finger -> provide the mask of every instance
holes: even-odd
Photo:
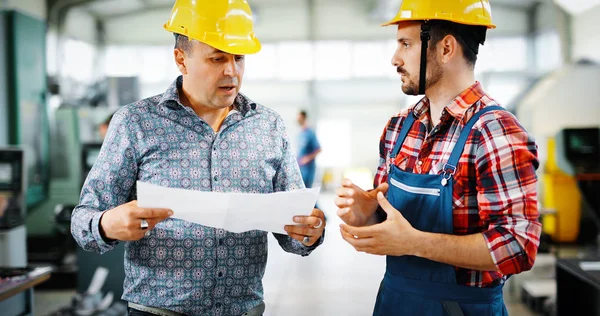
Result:
[[[373,238],[357,238],[341,229],[340,231],[344,240],[353,246],[356,250],[362,251],[364,251],[359,249],[371,248],[373,243]]]
[[[317,229],[312,228],[312,227],[296,225],[286,225],[284,228],[289,235],[290,233],[305,236],[320,236],[321,234],[322,229],[321,228]]]
[[[159,208],[138,208],[135,215],[139,218],[143,218],[148,219],[152,218],[157,219],[165,219],[173,215],[173,211],[169,209]]]
[[[343,217],[348,214],[349,214],[350,210],[350,208],[349,207],[346,207],[338,209],[337,214],[339,217]]]
[[[296,223],[309,226],[312,227],[321,226],[318,228],[320,228],[324,227],[325,223],[324,219],[320,217],[314,216],[294,216],[293,221]]]
[[[354,199],[350,198],[340,197],[336,197],[336,198],[334,201],[335,204],[340,208],[351,206],[354,202]]]
[[[319,209],[315,208],[314,208],[311,214],[311,216],[316,217],[323,219],[325,218],[325,215],[323,211]]]
[[[341,187],[340,187],[336,189],[336,195],[340,197],[347,197],[345,198],[351,197],[354,195],[355,191],[353,188]]]
[[[292,233],[288,233],[289,236],[294,239],[299,241],[304,244],[304,239],[306,236],[301,235]],[[309,237],[309,241],[308,243],[309,245],[312,240],[312,238]]]
[[[360,238],[367,238],[375,236],[378,229],[379,225],[375,225],[362,227],[357,227],[351,226],[344,224],[340,224],[340,228],[351,235]]]
[[[151,230],[155,228],[160,222],[164,221],[164,219],[150,218],[151,219],[146,219],[147,223],[148,221],[148,229],[146,230]],[[141,219],[140,221],[140,226],[141,224]]]
[[[383,192],[381,193],[386,194],[388,190],[389,186],[387,182],[385,182],[381,184],[375,189],[379,192]]]

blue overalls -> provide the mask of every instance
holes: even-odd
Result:
[[[377,299],[373,315],[377,316],[406,315],[434,315],[465,316],[508,315],[503,302],[502,285],[491,288],[476,288],[456,284],[455,267],[415,256],[387,256],[387,269]],[[389,189],[387,195],[389,201],[417,230],[435,233],[453,234],[453,203],[452,199],[453,175],[472,127],[482,114],[491,110],[504,110],[498,106],[488,106],[475,113],[463,129],[444,169],[442,174],[417,174],[402,171],[392,163],[388,173]],[[391,155],[393,163],[415,119],[410,112],[404,123]]]

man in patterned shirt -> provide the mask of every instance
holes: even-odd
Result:
[[[493,27],[489,0],[404,0],[396,17],[384,25],[396,25],[398,47],[391,61],[401,76],[403,93],[411,95],[426,94],[417,104],[391,118],[383,132],[380,142],[380,162],[374,182],[375,190],[364,191],[346,179],[337,193],[338,215],[347,223],[341,225],[342,237],[358,251],[387,256],[387,267],[374,310],[374,315],[507,315],[502,296],[502,286],[509,276],[530,269],[535,261],[541,228],[538,218],[535,171],[538,166],[536,145],[514,116],[500,107],[474,79],[474,68],[479,46],[484,42],[487,29]]]
[[[262,281],[267,261],[267,232],[251,231],[238,234],[171,218],[171,210],[137,208],[135,184],[137,180],[168,187],[200,191],[253,193],[262,194],[303,188],[303,182],[281,118],[277,113],[256,103],[239,93],[244,69],[244,55],[259,52],[260,44],[252,31],[252,14],[246,0],[177,0],[172,15],[164,28],[176,34],[175,62],[182,74],[164,93],[123,107],[114,115],[98,159],[90,172],[82,190],[80,203],[72,214],[72,235],[84,250],[106,253],[120,241],[125,241],[125,274],[123,299],[129,302],[129,315],[262,315],[264,310]],[[322,243],[325,224],[323,212],[314,209],[311,216],[298,216],[289,220],[299,224],[284,227],[289,235],[273,234],[285,251],[305,256]],[[203,212],[203,205],[198,205],[198,211]]]

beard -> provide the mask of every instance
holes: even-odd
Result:
[[[441,67],[439,62],[434,58],[432,56],[428,56],[428,60],[427,64],[425,86],[430,87],[434,85],[440,81],[443,75],[443,71]],[[420,73],[414,78],[404,69],[398,66],[398,73],[405,74],[405,81],[402,87],[403,93],[407,95],[413,95],[415,96],[419,94],[419,89]]]

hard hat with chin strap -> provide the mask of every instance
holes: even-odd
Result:
[[[497,27],[492,22],[491,6],[488,0],[403,0],[399,10],[395,17],[391,20],[381,25],[383,26],[396,25],[405,21],[423,21],[421,28],[421,40],[422,44],[421,53],[420,81],[419,86],[419,94],[425,94],[426,70],[426,58],[431,26],[429,22],[437,20],[446,21],[469,26],[478,26],[490,29]],[[484,44],[482,40],[480,44]]]
[[[176,34],[184,35],[191,39],[194,39],[227,53],[238,55],[252,54],[256,53],[261,49],[261,45],[253,30],[252,12],[247,0],[176,0],[170,18],[164,25],[165,29]]]

